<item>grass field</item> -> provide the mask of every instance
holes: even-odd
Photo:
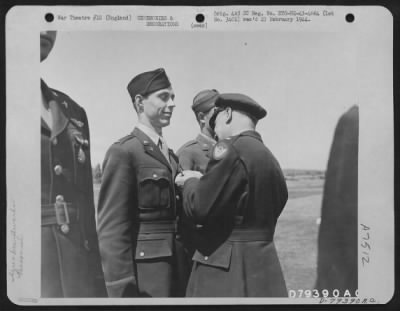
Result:
[[[275,242],[276,246],[283,270],[288,290],[293,289],[311,289],[315,286],[316,274],[317,248],[318,225],[317,220],[320,215],[323,185],[324,180],[305,177],[287,181],[289,192],[289,199],[278,221],[275,236]],[[94,184],[95,203],[97,201],[100,185]]]

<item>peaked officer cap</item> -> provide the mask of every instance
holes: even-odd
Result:
[[[217,98],[215,102],[215,107],[217,108],[214,113],[210,119],[209,123],[212,129],[216,128],[215,127],[215,121],[218,114],[222,110],[227,107],[231,107],[234,111],[235,110],[241,111],[249,115],[258,120],[264,118],[267,114],[266,110],[255,101],[246,95],[234,93],[227,93],[223,94],[220,94]]]
[[[142,73],[134,77],[128,84],[127,89],[133,101],[135,100],[135,96],[138,95],[146,96],[161,89],[169,88],[171,84],[168,78],[164,69],[160,68],[155,70]]]
[[[200,112],[206,112],[213,108],[216,100],[219,93],[217,90],[213,89],[211,90],[204,90],[200,92],[195,96],[193,100],[192,109],[195,113]]]

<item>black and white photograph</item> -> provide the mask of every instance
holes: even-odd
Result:
[[[393,218],[392,22],[390,13],[383,8],[237,6],[233,7],[56,7],[16,8],[8,14],[7,69],[7,260],[8,296],[15,304],[73,304],[77,297],[82,304],[197,304],[308,303],[375,304],[389,301],[394,291],[394,226],[389,220]],[[15,18],[30,15],[31,30],[15,26]],[[11,135],[23,125],[28,128],[28,135],[16,142]],[[17,45],[25,37],[26,50]],[[379,166],[370,163],[379,158]]]

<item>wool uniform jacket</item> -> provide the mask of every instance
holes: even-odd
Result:
[[[41,238],[42,242],[41,251],[41,297],[100,297],[106,295],[104,280],[100,260],[95,222],[95,210],[93,196],[92,171],[90,153],[90,143],[88,122],[85,110],[65,94],[50,88],[42,81],[41,86],[44,97],[49,106],[53,121],[52,129],[41,119],[41,209],[42,217]]]
[[[186,181],[183,190],[184,209],[187,215],[191,216],[200,228],[199,233],[206,242],[196,245],[197,250],[193,257],[194,262],[187,290],[187,297],[276,297],[287,296],[286,286],[273,240],[276,223],[286,203],[288,196],[287,188],[283,174],[277,161],[269,150],[265,147],[259,134],[254,131],[246,131],[238,135],[218,142],[212,152],[212,158],[202,179],[190,179]]]
[[[177,153],[181,167],[185,170],[191,170],[198,171],[204,174],[208,163],[210,159],[209,157],[209,153],[212,148],[214,144],[211,138],[207,138],[200,134],[193,140],[191,140],[183,145],[178,151]]]
[[[210,159],[209,154],[215,143],[211,138],[206,138],[204,135],[200,134],[193,140],[191,140],[186,143],[178,150],[177,155],[179,159],[179,163],[183,170],[191,170],[198,171],[204,174]],[[196,240],[202,237],[196,234],[196,227],[192,219],[189,218],[183,213],[180,218],[180,224],[181,234],[187,255],[187,259],[190,265],[192,264],[192,259],[195,249]]]
[[[149,137],[136,127],[133,132],[112,145],[106,154],[103,166],[103,175],[98,207],[98,229],[100,249],[108,294],[111,297],[161,297],[184,296],[184,279],[189,271],[185,263],[183,247],[177,235],[176,223],[179,212],[177,208],[177,193],[175,187],[174,180],[177,170],[177,158],[170,149],[170,163]]]

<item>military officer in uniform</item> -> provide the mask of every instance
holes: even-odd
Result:
[[[95,211],[93,199],[92,169],[90,155],[90,144],[88,120],[84,109],[62,92],[49,88],[42,79],[41,84],[42,103],[41,108],[41,212],[42,216],[41,239],[41,297],[95,297],[106,295],[104,280],[100,260],[95,222]],[[40,33],[41,55],[41,61],[45,60],[53,47],[56,37],[56,31],[44,31]]]
[[[209,159],[209,152],[215,144],[214,133],[210,127],[209,122],[214,110],[214,103],[219,93],[217,90],[203,90],[196,95],[193,100],[192,109],[200,126],[200,134],[193,140],[186,143],[179,149],[177,153],[181,167],[185,170],[194,170],[203,173],[205,172]]]
[[[204,174],[209,160],[209,153],[215,143],[214,137],[215,133],[210,127],[209,122],[215,108],[214,104],[219,92],[213,89],[214,90],[203,90],[196,95],[193,100],[192,109],[200,126],[200,132],[196,138],[184,144],[177,152],[180,164],[183,170],[191,170],[198,171]],[[196,235],[196,227],[192,220],[182,213],[180,220],[180,224],[181,234],[187,254],[187,259],[190,266],[192,262],[192,257],[195,250],[194,245],[196,244],[195,240],[201,238],[200,236]]]
[[[176,221],[178,213],[176,201],[177,194],[174,182],[178,167],[178,159],[168,146],[162,135],[162,129],[168,126],[175,106],[174,101],[175,95],[166,73],[162,68],[152,71],[142,73],[133,78],[127,86],[138,116],[138,123],[133,132],[112,145],[106,154],[103,166],[103,179],[99,196],[98,215],[98,228],[100,249],[108,294],[111,297],[157,297],[184,296],[184,290],[181,280],[185,278],[185,261],[183,248],[176,235],[177,227]]]
[[[288,195],[287,188],[283,174],[277,160],[264,144],[259,133],[255,131],[256,122],[266,115],[266,110],[249,97],[239,94],[220,94],[215,103],[216,109],[209,123],[218,137],[218,142],[213,149],[210,162],[204,175],[200,179],[193,175],[192,171],[186,171],[176,177],[176,183],[183,188],[183,202],[185,212],[192,217],[199,227],[199,232],[207,243],[196,245],[197,249],[193,257],[194,262],[187,290],[188,297],[282,297],[287,295],[285,282],[273,240],[276,223],[287,201]]]

